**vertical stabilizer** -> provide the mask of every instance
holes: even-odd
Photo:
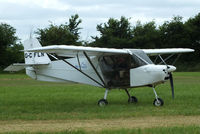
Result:
[[[25,62],[25,64],[49,64],[51,61],[47,55],[46,53],[36,52],[24,52]],[[28,49],[42,47],[38,40],[34,38],[31,38],[29,39],[25,41],[24,41],[23,45],[25,50]]]

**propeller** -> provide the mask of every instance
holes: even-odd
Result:
[[[173,79],[172,72],[176,70],[176,67],[175,67],[171,65],[167,65],[167,69],[169,76],[171,88],[172,93],[172,97],[174,100],[174,88]]]
[[[169,75],[170,82],[172,94],[172,98],[174,99],[174,88],[173,79],[172,72],[176,70],[176,67],[171,65],[166,64],[165,59],[164,61],[160,55],[158,55],[162,61],[166,66],[167,67],[167,71]]]

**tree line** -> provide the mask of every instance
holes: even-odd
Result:
[[[92,41],[88,42],[80,39],[80,32],[82,20],[80,19],[78,14],[73,15],[63,24],[57,25],[50,23],[48,27],[36,30],[35,33],[38,39],[43,46],[55,44],[59,45],[63,44],[76,45],[80,46],[80,45],[96,47],[117,48],[138,48],[142,49],[167,48],[191,48],[195,49],[195,53],[189,54],[185,54],[181,56],[177,63],[179,67],[188,70],[199,71],[200,63],[199,65],[200,57],[200,52],[199,54],[200,46],[200,13],[195,16],[190,18],[184,22],[182,16],[175,16],[170,20],[165,22],[159,26],[156,25],[155,21],[151,21],[143,24],[139,21],[134,25],[131,24],[130,19],[123,16],[119,19],[109,18],[107,22],[97,25],[96,30],[101,34],[98,36],[92,36]],[[15,34],[17,30],[8,24],[0,23],[0,69],[4,68],[10,64],[16,62],[23,62],[23,53],[19,51],[23,49],[22,44],[19,39]]]

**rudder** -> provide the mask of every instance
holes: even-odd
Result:
[[[49,64],[51,61],[47,55],[46,53],[36,52],[24,52],[25,64]],[[34,38],[30,38],[30,39],[24,41],[23,45],[25,50],[29,49],[34,48],[42,47],[38,40]]]

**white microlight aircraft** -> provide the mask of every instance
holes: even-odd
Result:
[[[183,48],[159,49],[117,49],[103,48],[89,47],[79,46],[59,45],[55,45],[42,47],[37,39],[31,38],[24,42],[24,51],[25,63],[23,64],[19,63],[13,64],[7,67],[4,71],[17,71],[21,70],[25,68],[27,75],[36,80],[46,81],[65,82],[74,82],[96,86],[106,88],[104,98],[99,100],[98,103],[99,106],[104,106],[108,104],[107,97],[108,91],[112,89],[120,88],[125,90],[128,96],[128,103],[136,103],[138,99],[134,96],[131,96],[126,88],[134,88],[138,87],[147,86],[152,87],[153,91],[155,95],[155,99],[152,103],[156,106],[161,106],[164,104],[163,100],[159,98],[155,90],[156,85],[166,82],[169,78],[171,84],[172,94],[173,99],[174,97],[174,89],[173,82],[172,73],[177,68],[171,65],[167,65],[165,61],[173,55],[170,56],[164,60],[161,56],[163,54],[172,54],[192,52],[194,51],[193,49]],[[152,55],[156,55],[165,65],[155,65],[148,56],[152,56]]]

